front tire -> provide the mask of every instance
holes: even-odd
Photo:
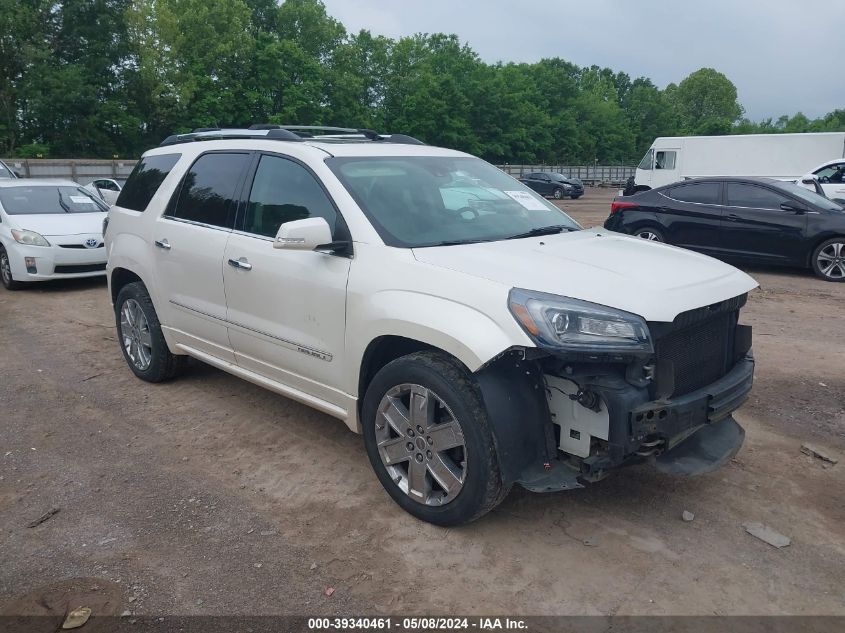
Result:
[[[510,488],[502,482],[492,434],[480,393],[470,374],[458,362],[442,352],[426,351],[402,357],[389,363],[378,372],[367,389],[362,408],[362,420],[365,446],[372,466],[379,480],[396,503],[418,519],[441,526],[452,526],[470,522],[487,513],[502,501]]]
[[[3,286],[8,290],[18,290],[24,287],[23,283],[14,280],[12,276],[9,258],[8,254],[3,246],[0,246],[0,280]]]
[[[130,368],[137,377],[148,382],[157,383],[174,377],[184,362],[185,357],[173,355],[170,351],[162,332],[160,323],[148,292],[141,282],[126,284],[119,292],[115,304],[115,315],[118,339],[125,359]]]
[[[817,276],[826,281],[837,282],[845,282],[845,237],[835,237],[824,242],[815,249],[812,255],[812,266],[814,271]]]

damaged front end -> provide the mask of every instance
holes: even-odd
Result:
[[[647,323],[638,317],[591,304],[513,291],[511,302],[513,313],[538,344],[536,348],[508,352],[476,374],[493,425],[504,479],[538,492],[574,488],[603,478],[611,471],[626,464],[647,461],[668,475],[691,476],[716,470],[730,460],[742,445],[745,433],[730,415],[745,401],[752,386],[754,362],[751,352],[751,328],[738,323],[739,313],[747,298],[743,295],[679,314],[672,323]]]

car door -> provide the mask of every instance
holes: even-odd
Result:
[[[805,241],[808,211],[804,204],[780,192],[761,184],[728,181],[726,185],[726,205],[722,223],[722,231],[727,249],[731,255],[742,257],[788,263],[801,263],[806,254]]]
[[[224,252],[234,223],[237,196],[251,159],[249,152],[209,152],[199,156],[185,175],[164,213],[155,221],[153,241],[155,276],[159,298],[167,303],[157,307],[165,313],[164,321],[176,342],[229,362],[235,362],[228,336],[223,273]]]
[[[224,277],[230,337],[238,364],[244,368],[322,400],[338,405],[346,400],[335,387],[341,380],[345,332],[346,288],[350,265],[350,258],[321,252],[273,249],[273,241],[282,223],[312,217],[324,217],[337,239],[349,239],[345,223],[317,177],[301,163],[289,157],[267,153],[259,155],[238,221],[238,230],[233,233],[225,249]]]
[[[541,177],[543,175],[539,173],[530,173],[525,176],[521,181],[533,190],[544,195],[545,191],[544,190],[546,186],[544,182]]]
[[[722,247],[719,233],[723,209],[722,204],[722,181],[694,181],[658,191],[662,204],[658,210],[659,218],[665,228],[666,238],[669,243],[691,249],[714,253],[718,253]]]

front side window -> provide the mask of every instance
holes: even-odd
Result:
[[[81,188],[70,186],[22,186],[16,187],[0,188],[0,203],[7,214],[12,215],[32,215],[107,212],[107,207],[89,192]]]
[[[654,150],[650,148],[647,152],[639,164],[637,168],[641,170],[651,170],[653,162]]]
[[[337,212],[323,189],[312,174],[301,165],[291,160],[271,155],[263,155],[260,160],[253,182],[245,215],[243,230],[249,233],[270,237],[275,237],[282,223],[314,217],[323,217],[327,222],[334,236],[337,220]]]
[[[246,153],[220,153],[204,154],[197,159],[185,175],[175,203],[165,214],[170,217],[222,228],[232,228],[235,210],[235,195],[251,156]],[[124,191],[130,186],[128,182]]]
[[[172,169],[182,154],[161,154],[143,157],[134,168],[116,201],[116,206],[137,211],[145,211],[149,203],[163,181]]]
[[[781,204],[790,200],[787,197],[779,194],[769,189],[759,186],[741,183],[733,183],[729,182],[727,185],[727,205],[735,207],[755,208],[764,209],[779,209]]]
[[[700,204],[706,204],[715,205],[719,204],[720,188],[720,183],[716,182],[707,182],[705,183],[695,183],[673,188],[669,192],[669,197],[679,201]]]
[[[328,158],[326,162],[365,213],[386,244],[406,248],[501,240],[520,236],[530,231],[559,227],[561,231],[581,229],[570,217],[526,186],[493,166],[477,158],[461,157],[414,157],[382,157]]]
[[[12,179],[16,177],[12,172],[4,163],[0,162],[0,179]]]
[[[830,211],[843,211],[842,206],[835,202],[821,195],[790,182],[781,181],[774,183],[775,187],[800,199],[814,206]]]
[[[654,169],[675,170],[676,160],[676,151],[660,151],[656,152]]]
[[[834,182],[839,183],[843,182],[843,177],[845,174],[845,163],[840,163],[827,166],[815,172],[816,177],[823,183]]]

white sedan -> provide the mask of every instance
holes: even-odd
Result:
[[[834,159],[819,166],[799,180],[799,184],[811,190],[815,190],[815,183],[817,182],[827,198],[841,203],[845,201],[845,158]]]
[[[114,205],[119,194],[122,189],[125,179],[100,178],[93,181],[84,187],[86,189],[97,195],[109,205]]]
[[[0,181],[0,278],[4,287],[10,290],[18,289],[26,282],[104,275],[107,257],[103,242],[102,227],[108,206],[73,181],[12,179]]]

